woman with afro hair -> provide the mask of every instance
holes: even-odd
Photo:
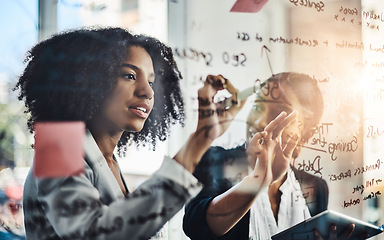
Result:
[[[86,134],[84,142],[84,171],[78,174],[64,177],[36,177],[32,167],[25,182],[23,199],[26,233],[27,239],[37,240],[50,239],[149,239],[173,216],[177,213],[190,198],[196,195],[201,188],[192,173],[206,150],[210,147],[212,141],[223,133],[246,101],[224,110],[219,104],[212,101],[217,92],[225,88],[228,82],[223,76],[208,75],[203,87],[198,90],[199,108],[199,116],[196,131],[191,134],[185,144],[173,158],[165,157],[160,169],[134,191],[129,193],[114,154],[115,147],[122,151],[127,144],[149,144],[154,148],[157,139],[164,141],[169,134],[170,125],[184,122],[183,100],[180,89],[181,75],[174,60],[171,49],[156,39],[142,35],[134,35],[121,28],[104,28],[100,29],[79,29],[58,34],[38,44],[31,49],[26,59],[27,65],[15,88],[20,90],[19,99],[25,102],[26,112],[30,114],[28,125],[31,132],[35,132],[35,124],[41,122],[85,122]],[[270,133],[275,135],[282,131],[293,119],[283,114],[272,122],[269,127]],[[267,163],[273,151],[275,141],[264,141],[265,147],[258,146],[262,141],[256,141],[250,149],[259,149]],[[261,165],[261,172],[268,173],[268,164]],[[259,138],[266,135],[261,133],[254,135]]]
[[[35,176],[32,167],[25,182],[23,199],[26,233],[27,239],[147,239],[154,235],[166,222],[179,211],[188,199],[197,194],[200,188],[192,173],[199,160],[215,138],[225,131],[227,124],[214,124],[224,120],[229,122],[239,110],[241,106],[235,106],[219,115],[213,114],[199,118],[196,132],[192,133],[186,143],[173,158],[165,157],[162,166],[144,183],[131,193],[128,190],[113,152],[115,148],[122,151],[127,144],[143,145],[148,144],[154,148],[157,140],[164,141],[169,134],[170,125],[184,122],[184,110],[180,87],[181,75],[174,60],[171,49],[156,39],[148,36],[132,34],[128,31],[120,28],[102,28],[98,29],[81,29],[63,32],[37,44],[28,53],[26,60],[27,65],[15,86],[15,90],[20,90],[19,99],[25,101],[26,111],[29,115],[28,124],[31,133],[35,132],[35,124],[41,122],[85,122],[86,134],[84,142],[84,171],[77,175],[53,178],[42,178]],[[218,90],[223,89],[225,79],[221,76],[209,75],[209,79],[199,91],[199,99],[212,99]],[[216,108],[217,104],[200,101],[199,111],[206,113]]]

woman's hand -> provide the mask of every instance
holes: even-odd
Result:
[[[203,134],[206,139],[211,142],[215,139],[223,134],[227,129],[232,121],[245,103],[245,99],[239,104],[233,104],[229,109],[225,109],[222,105],[214,102],[214,98],[218,91],[225,89],[226,85],[231,83],[221,75],[208,75],[205,82],[203,87],[198,90],[198,96],[199,106],[198,110],[199,114],[199,118],[196,133]]]
[[[277,180],[284,174],[285,174],[289,166],[292,162],[292,155],[298,143],[298,136],[296,135],[291,136],[287,141],[288,142],[283,142],[282,137],[282,133],[285,128],[286,127],[296,120],[298,115],[294,110],[285,120],[286,121],[279,125],[280,129],[275,129],[271,135],[273,140],[274,138],[277,143],[275,149],[275,154],[274,159],[272,165],[272,173],[273,175],[272,182]],[[269,129],[273,120],[265,129],[265,131],[270,131]]]
[[[337,226],[335,225],[331,225],[329,231],[329,238],[325,238],[322,236],[321,235],[317,229],[314,230],[314,239],[317,240],[345,240],[349,239],[355,228],[355,225],[351,223],[338,235],[337,232]],[[358,240],[362,240],[368,238],[369,236],[366,232],[358,237]]]
[[[275,158],[276,152],[280,151],[290,157],[293,147],[289,143],[281,144],[281,134],[288,125],[296,119],[296,113],[294,112],[287,116],[287,113],[283,112],[265,127],[265,131],[256,133],[249,143],[246,150],[248,157],[257,162],[255,167],[253,173],[247,176],[237,184],[223,193],[213,198],[207,210],[207,222],[210,229],[214,235],[221,236],[228,232],[249,210],[259,193],[270,184],[273,179],[278,178],[281,173],[286,171],[289,164],[289,159],[284,164],[280,158]],[[288,141],[292,142],[293,140]]]
[[[286,127],[296,120],[298,114],[294,111],[289,115],[287,117],[287,113],[283,112],[268,124],[263,132],[255,134],[255,135],[251,140],[247,149],[248,162],[256,162],[254,169],[252,173],[253,177],[262,177],[262,181],[261,183],[263,187],[267,186],[272,182],[276,180],[284,174],[288,168],[291,161],[292,154],[297,144],[297,142],[294,137],[290,138],[287,143],[283,143],[281,137],[282,133]]]
[[[175,160],[185,167],[188,171],[193,172],[196,166],[199,162],[206,151],[211,145],[214,140],[225,132],[236,115],[245,103],[244,99],[240,104],[235,104],[228,109],[224,109],[222,105],[214,102],[213,100],[218,91],[225,89],[226,85],[230,82],[221,75],[216,76],[212,75],[208,75],[203,87],[198,90],[199,109],[198,107],[199,115],[197,129],[190,137],[187,142],[174,157]]]

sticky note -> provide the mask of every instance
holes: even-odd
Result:
[[[22,200],[23,192],[23,186],[13,184],[8,186],[7,186],[4,191],[7,197],[8,198],[15,201],[19,201]]]
[[[230,12],[245,12],[254,13],[260,11],[267,2],[269,0],[237,0],[236,2],[231,9]]]
[[[84,169],[84,151],[83,144],[85,136],[85,122],[39,122],[34,125],[35,135],[35,142],[34,146],[35,152],[33,167],[34,176],[38,178],[48,177],[46,178],[73,176],[82,173]]]

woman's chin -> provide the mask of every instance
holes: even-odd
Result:
[[[135,132],[133,133],[139,132],[143,129],[144,125],[145,124],[139,125],[140,124],[136,125],[132,125],[126,126],[124,130],[130,132]]]

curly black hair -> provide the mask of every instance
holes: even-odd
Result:
[[[26,112],[30,114],[27,125],[32,134],[34,123],[44,121],[83,121],[87,124],[100,109],[104,100],[112,91],[116,85],[122,63],[126,56],[128,48],[132,46],[140,46],[148,52],[152,59],[156,79],[154,83],[155,100],[154,107],[142,130],[138,132],[124,132],[118,144],[119,151],[128,143],[136,143],[137,145],[149,143],[154,149],[157,139],[164,141],[169,134],[170,125],[178,123],[184,124],[184,105],[180,88],[181,74],[177,66],[172,53],[172,49],[153,37],[132,34],[127,30],[120,28],[103,28],[99,29],[89,28],[61,32],[46,40],[39,43],[29,51],[25,60],[27,66],[19,78],[14,90],[20,89],[19,100],[25,100]]]

